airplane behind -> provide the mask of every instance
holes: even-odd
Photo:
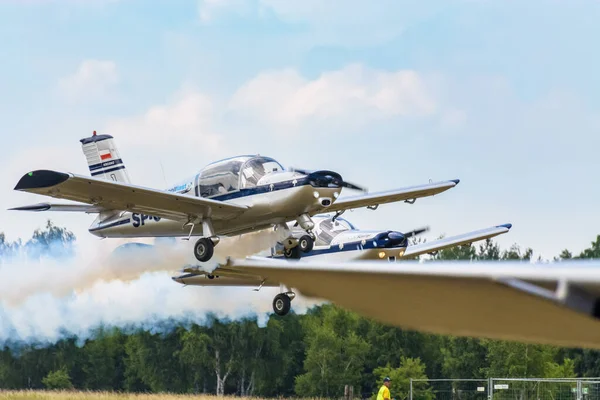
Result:
[[[339,173],[328,170],[309,171],[296,169],[286,169],[274,159],[259,155],[248,155],[229,158],[209,164],[195,174],[166,190],[151,189],[132,184],[125,165],[112,136],[104,134],[98,136],[95,131],[92,136],[80,140],[83,152],[86,158],[91,177],[49,170],[37,170],[25,174],[14,188],[18,190],[78,202],[78,204],[63,204],[43,203],[14,208],[23,211],[59,211],[98,214],[89,229],[90,233],[102,238],[177,237],[187,240],[197,236],[193,251],[196,259],[201,262],[210,261],[221,236],[237,235],[272,227],[285,230],[290,235],[283,243],[285,257],[298,258],[300,252],[307,254],[313,249],[315,239],[313,217],[324,212],[332,212],[339,216],[346,210],[365,207],[375,209],[382,204],[403,201],[412,204],[419,198],[436,195],[454,187],[459,183],[457,179],[368,194],[366,189],[344,180]],[[288,224],[292,220],[305,233],[299,237],[291,233]],[[343,188],[365,192],[358,195],[340,198]]]
[[[423,228],[404,233],[395,231],[371,231],[358,229],[348,220],[330,215],[319,215],[314,217],[316,238],[315,247],[302,256],[303,260],[320,264],[320,265],[339,262],[351,262],[369,260],[384,260],[390,262],[412,259],[420,255],[437,253],[441,250],[490,238],[507,233],[512,228],[512,224],[499,225],[463,234],[418,244],[409,245],[409,238],[426,232],[429,228]],[[258,276],[238,270],[230,270],[221,265],[209,273],[196,266],[188,266],[182,269],[182,274],[172,277],[174,281],[184,285],[201,286],[225,286],[252,287],[259,291],[262,287],[281,287],[280,293],[273,299],[273,311],[279,315],[285,315],[291,310],[291,302],[296,294],[291,290],[285,290],[281,283],[268,277]],[[251,257],[255,259],[265,258],[274,259],[281,259],[285,250],[281,243],[271,250],[271,255]]]

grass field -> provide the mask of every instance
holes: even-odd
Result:
[[[163,394],[146,394],[124,393],[100,392],[55,391],[0,391],[0,400],[60,400],[64,399],[69,400],[124,400],[128,399],[137,400],[183,400],[187,399],[212,400],[223,399],[215,396],[201,395],[185,395]],[[241,400],[250,400],[250,398],[234,397],[229,397],[230,399]],[[257,397],[252,400],[259,400]]]

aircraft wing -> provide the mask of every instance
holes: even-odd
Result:
[[[46,211],[77,212],[92,213],[98,213],[106,210],[101,207],[85,204],[65,204],[43,203],[39,203],[37,204],[12,208],[8,210],[27,211],[33,211],[37,212]]]
[[[454,236],[420,244],[408,246],[404,254],[403,258],[411,258],[416,256],[441,250],[447,248],[466,244],[500,235],[508,232],[511,228],[513,224],[505,224],[489,228]]]
[[[379,205],[389,203],[415,199],[419,198],[432,196],[443,192],[456,186],[460,182],[457,178],[456,180],[445,181],[387,191],[363,194],[361,195],[351,196],[337,200],[330,206],[317,211],[313,215],[323,212],[339,211]]]
[[[229,260],[227,267],[239,269],[278,281],[306,296],[330,301],[340,306],[381,322],[407,329],[439,334],[497,339],[571,347],[583,347],[600,349],[600,259],[589,262],[564,261],[556,264],[532,264],[525,262],[433,262],[421,263],[408,261],[400,263],[367,262],[329,263],[299,261],[295,262],[249,258],[244,260]]]
[[[46,170],[37,170],[23,176],[14,189],[17,190],[80,202],[110,210],[124,210],[151,215],[174,220],[187,221],[189,216],[198,217],[209,215],[214,219],[228,219],[233,218],[244,212],[248,207],[213,200],[184,195],[128,184],[120,183],[72,174]]]

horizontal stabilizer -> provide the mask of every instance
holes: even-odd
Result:
[[[63,204],[41,203],[32,205],[17,207],[9,209],[10,210],[39,212],[44,211],[53,211],[72,212],[95,213],[99,213],[107,210],[103,208],[91,205],[83,204]]]
[[[365,207],[377,206],[383,204],[402,201],[408,201],[425,197],[433,196],[448,190],[456,186],[461,181],[459,179],[433,183],[422,185],[403,188],[387,191],[364,194],[353,196],[349,196],[345,198],[340,198],[330,206],[317,211],[313,215],[325,212],[341,211]]]
[[[408,246],[404,254],[404,258],[411,258],[420,255],[439,251],[448,248],[471,243],[477,241],[483,240],[507,233],[511,228],[513,224],[506,224],[493,227],[467,233],[420,244]]]
[[[168,219],[186,222],[192,217],[199,217],[211,215],[213,219],[231,219],[243,213],[248,207],[188,195],[178,194],[166,191],[147,188],[135,185],[47,170],[37,170],[24,175],[14,189],[17,190],[75,201],[113,210],[125,210],[137,213],[142,213]]]
[[[477,337],[570,347],[600,348],[600,261],[564,261],[553,264],[533,264],[526,262],[495,261],[491,262],[454,262],[450,261],[421,263],[410,261],[390,263],[360,261],[340,263],[252,259],[228,261],[227,267],[266,278],[296,289],[304,296],[327,300],[340,306],[381,322],[403,328],[438,334]]]

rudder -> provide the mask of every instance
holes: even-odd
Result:
[[[86,158],[91,175],[96,178],[125,183],[131,183],[127,171],[116,146],[113,137],[105,134],[99,135],[94,131],[92,136],[80,140],[83,152]]]

